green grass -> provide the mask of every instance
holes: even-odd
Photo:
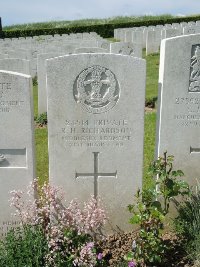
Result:
[[[155,148],[156,127],[156,112],[151,112],[153,113],[146,113],[145,116],[145,126],[144,149],[144,158],[143,177],[143,186],[144,188],[148,188],[152,186],[152,177],[148,174],[148,170],[150,163],[154,160]]]
[[[151,100],[156,97],[157,97],[158,93],[158,82],[159,64],[159,55],[158,53],[149,55],[147,56],[144,55],[145,52],[143,50],[143,58],[146,59],[147,68],[146,87],[146,100]]]
[[[48,139],[48,133],[47,128],[39,128],[35,129],[35,136],[36,154],[36,173],[37,177],[39,177],[41,183],[48,180]]]
[[[37,85],[34,85],[33,88],[33,93],[34,107],[34,117],[37,117],[38,115],[38,89]]]

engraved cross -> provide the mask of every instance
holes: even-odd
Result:
[[[101,177],[112,177],[116,178],[117,176],[117,171],[113,173],[105,173],[99,172],[99,153],[101,152],[93,152],[94,156],[94,172],[92,173],[77,173],[76,171],[75,177],[76,179],[82,177],[93,177],[94,179],[94,197],[97,198],[98,196],[98,178]]]

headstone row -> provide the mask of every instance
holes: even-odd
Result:
[[[131,42],[137,44],[139,43],[143,48],[146,48],[146,53],[147,55],[151,53],[157,53],[159,50],[161,42],[161,40],[168,38],[184,35],[195,34],[200,33],[200,21],[192,22],[191,20],[191,22],[176,23],[161,25],[151,26],[145,27],[145,26],[129,28],[123,28],[115,29],[114,32],[114,38],[121,41]]]
[[[116,54],[102,53],[88,53],[83,54],[63,55],[46,60],[47,93],[49,160],[49,177],[52,184],[63,187],[68,202],[75,197],[84,202],[92,193],[96,198],[101,197],[107,210],[111,228],[107,227],[109,232],[114,229],[128,230],[128,214],[126,210],[127,205],[132,202],[134,194],[142,185],[144,122],[145,82],[145,61],[140,58]],[[193,184],[200,175],[198,166],[200,149],[199,144],[199,119],[200,101],[198,96],[200,91],[199,77],[200,69],[199,65],[200,53],[200,34],[171,38],[162,41],[161,49],[159,81],[160,92],[158,113],[157,144],[156,152],[158,157],[166,150],[175,156],[177,167],[184,171],[189,182]],[[18,189],[24,190],[26,186],[35,176],[34,167],[33,114],[31,76],[0,70],[0,77],[1,144],[0,151],[0,179],[1,185],[0,204],[0,231],[3,237],[9,228],[17,226],[20,221],[11,219],[8,201],[9,195],[8,191]]]

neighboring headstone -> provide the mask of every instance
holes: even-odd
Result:
[[[157,36],[157,34],[156,30],[154,31],[149,31],[147,32],[146,47],[146,55],[149,55],[150,54],[159,52],[159,44]]]
[[[132,42],[132,39],[133,29],[129,29],[125,31],[125,42]]]
[[[175,29],[171,28],[173,29],[166,29],[165,32],[165,38],[169,38],[179,36],[183,35],[182,34],[182,29]]]
[[[142,46],[139,44],[134,44],[130,42],[113,42],[115,43],[111,43],[111,47],[110,52],[114,54],[130,55],[131,56],[138,57],[142,58]]]
[[[105,49],[97,47],[79,47],[81,48],[76,48],[74,52],[74,54],[83,53],[107,53],[109,52]]]
[[[30,67],[30,61],[28,60],[12,58],[7,58],[5,59],[0,59],[0,70],[4,70],[9,71],[16,72],[24,74],[29,75],[31,74]]]
[[[64,53],[52,52],[53,53],[48,53],[38,54],[37,57],[37,71],[38,89],[38,115],[47,112],[47,98],[46,79],[46,59],[48,59],[59,56],[64,55]]]
[[[183,34],[186,35],[200,33],[200,26],[198,25],[194,25],[196,26],[188,26],[183,28]]]
[[[0,111],[1,115],[0,134],[0,204],[0,236],[3,237],[10,228],[18,226],[19,222],[17,218],[10,216],[15,210],[10,208],[10,204],[8,201],[12,196],[8,193],[12,190],[26,190],[26,188],[35,177],[34,164],[34,152],[33,145],[34,141],[33,134],[33,110],[31,90],[32,90],[32,81],[30,76],[18,74],[13,72],[0,71]]]
[[[66,194],[67,201],[76,198],[84,202],[93,194],[96,198],[101,197],[106,208],[113,230],[117,225],[120,229],[129,230],[127,205],[133,201],[133,196],[142,185],[144,111],[145,91],[145,60],[128,56],[109,54],[77,54],[47,60],[47,77],[48,111],[49,155],[50,182],[63,188]]]
[[[140,30],[136,31],[133,31],[132,36],[132,42],[137,44],[141,44],[139,45],[143,46],[143,31],[142,30],[138,31]]]
[[[157,136],[157,156],[162,156],[164,151],[167,151],[169,155],[175,155],[175,168],[183,170],[189,183],[192,184],[196,183],[196,179],[200,179],[200,171],[199,167],[200,157],[200,67],[199,63],[200,57],[200,34],[167,39],[162,41],[160,59],[160,71],[159,75],[160,91],[160,101],[158,115],[159,113]]]

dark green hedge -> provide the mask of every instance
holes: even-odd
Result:
[[[196,16],[188,17],[186,17],[166,19],[154,20],[144,21],[134,22],[116,23],[104,24],[94,25],[69,27],[61,28],[43,29],[21,30],[17,30],[3,31],[2,33],[2,37],[5,38],[13,38],[24,37],[35,36],[44,35],[65,34],[75,33],[90,32],[95,32],[101,36],[105,38],[113,37],[114,35],[114,29],[119,28],[137,27],[144,26],[151,26],[168,24],[175,23],[186,22],[200,20],[200,15]]]

